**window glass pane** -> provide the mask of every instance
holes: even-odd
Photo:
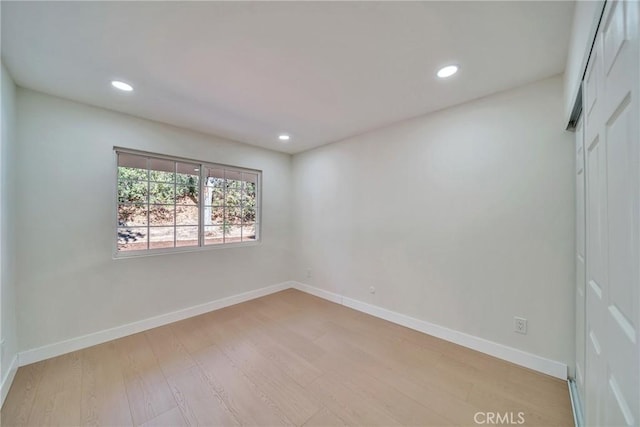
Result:
[[[174,247],[174,227],[153,227],[149,229],[149,248],[152,249],[165,248],[169,248]]]
[[[232,243],[241,241],[241,226],[239,225],[226,223],[223,227],[225,234],[225,243]]]
[[[242,241],[255,241],[256,239],[255,224],[244,224],[242,228]]]
[[[161,204],[174,204],[174,184],[170,183],[150,183],[149,186],[150,199],[150,203]]]
[[[228,184],[235,185],[235,183],[239,183],[242,179],[242,172],[237,171],[233,170],[225,169],[225,178]]]
[[[241,207],[242,193],[241,188],[238,184],[233,186],[227,186],[226,190],[225,199],[225,206],[237,207]],[[239,181],[236,182],[239,183]]]
[[[240,172],[229,170],[225,170],[225,201],[224,203],[227,208],[232,207],[240,207],[242,200],[242,193],[243,189],[242,180],[242,173]],[[227,217],[229,218],[238,216],[240,214],[234,211],[232,212],[227,212]],[[231,219],[227,220],[231,222]]]
[[[149,173],[149,180],[153,182],[160,182],[173,184],[175,175],[174,173],[150,170]]]
[[[165,226],[174,225],[175,220],[174,209],[174,205],[149,205],[149,220],[150,226],[160,226],[167,225]]]
[[[224,170],[220,169],[206,168],[205,172],[206,172],[205,186],[204,203],[205,205],[222,206],[224,202]]]
[[[138,228],[132,227],[127,227],[125,228],[118,228],[117,232],[118,240],[118,250],[122,251],[141,250],[147,250],[147,227],[142,227]]]
[[[178,186],[176,189],[176,204],[193,205],[198,205],[198,194],[199,188],[197,184],[196,184],[192,186]]]
[[[257,175],[253,174],[248,174],[244,173],[243,178],[249,180],[244,182],[244,188],[242,204],[243,204],[243,222],[256,222],[257,199],[256,194],[257,196],[256,188],[257,190]]]
[[[196,226],[194,227],[176,227],[176,247],[194,246],[198,246],[198,227]]]
[[[225,189],[222,187],[215,187],[213,188],[212,205],[215,206],[224,206]]]
[[[242,222],[245,223],[252,223],[256,221],[256,210],[255,206],[244,206],[242,212]]]
[[[142,180],[146,181],[148,178],[147,169],[135,169],[131,168],[119,167],[118,170],[118,179],[123,180]]]
[[[147,226],[147,212],[146,205],[137,204],[135,205],[130,205],[118,204],[118,226]]]
[[[257,184],[258,175],[255,173],[247,172],[243,172],[242,176],[242,180],[246,182],[247,183],[251,183],[255,185],[256,184]]]
[[[227,207],[225,211],[225,223],[232,224],[238,224],[242,223],[242,217],[241,212],[242,212],[240,207]]]
[[[256,189],[257,185],[255,183],[251,182],[245,182],[245,193],[247,197],[255,199],[256,197]]]
[[[242,181],[238,180],[231,180],[227,179],[226,182],[226,187],[227,193],[233,192],[237,192],[237,194],[240,194],[242,190]]]
[[[214,207],[204,206],[204,226],[215,225],[222,225],[224,220],[224,208],[218,207]]]
[[[212,205],[213,197],[213,187],[204,186],[203,191],[203,204],[206,206],[210,206]]]
[[[179,185],[198,185],[200,170],[200,166],[197,164],[176,162],[176,183]]]
[[[148,157],[134,154],[122,153],[118,153],[118,166],[123,167],[137,169],[147,169],[147,158]]]
[[[118,203],[144,203],[147,201],[148,191],[147,185],[148,185],[146,181],[118,181]]]
[[[218,168],[211,168],[207,167],[205,170],[205,185],[212,186],[219,186],[223,185],[225,176],[224,173],[224,169]]]
[[[182,206],[178,205],[180,206],[176,206],[176,225],[198,225],[199,221],[199,210],[198,206]]]
[[[204,240],[205,245],[219,244],[223,244],[223,226],[205,226],[204,231],[205,235]]]
[[[151,181],[164,182],[174,182],[175,178],[175,162],[170,160],[159,159],[149,158],[149,176]]]
[[[205,206],[224,206],[224,189],[220,187],[214,187],[204,186],[204,202]]]
[[[119,153],[118,156],[118,179],[135,180],[145,180],[148,178],[147,171],[147,158],[145,157],[134,155]]]

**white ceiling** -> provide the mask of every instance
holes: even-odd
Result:
[[[202,2],[2,2],[2,59],[18,85],[87,103],[289,153],[297,152],[559,73],[564,69],[574,3],[566,2]],[[461,72],[445,82],[434,77],[439,66],[458,62]],[[133,83],[135,90],[131,95],[117,92],[108,85],[113,78]],[[281,131],[291,134],[291,141],[284,143],[276,138]]]

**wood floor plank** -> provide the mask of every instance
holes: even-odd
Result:
[[[468,398],[468,402],[484,411],[488,411],[517,414],[522,411],[525,421],[523,425],[552,426],[568,426],[573,425],[573,417],[570,410],[558,412],[552,411],[545,407],[536,406],[512,396],[507,395],[500,391],[490,386],[484,386],[481,384],[475,384]]]
[[[315,413],[312,417],[303,424],[304,427],[320,427],[335,426],[339,427],[348,425],[347,423],[325,407],[323,407]]]
[[[236,341],[227,341],[221,346],[223,351],[247,376],[261,390],[284,412],[287,417],[297,425],[301,425],[320,409],[320,405],[308,397],[303,387],[290,377],[286,371],[261,354],[250,340],[245,339]],[[230,321],[219,333],[235,334],[233,326]]]
[[[345,386],[342,379],[338,379],[329,375],[322,375],[309,385],[308,390],[328,408],[333,413],[350,425],[385,426],[390,426],[401,425],[401,422],[393,418],[380,409],[376,401]]]
[[[318,377],[322,375],[322,371],[319,367],[300,356],[297,352],[289,348],[280,340],[271,336],[263,334],[258,331],[247,335],[247,339],[253,343],[260,354],[267,358],[282,369],[287,371],[290,377],[303,387],[309,384]]]
[[[43,376],[42,374],[45,364],[41,362],[28,365],[20,368],[16,374],[10,391],[7,396],[0,417],[3,425],[26,425],[30,415],[36,395],[37,387]]]
[[[345,344],[341,352],[333,352],[319,362],[325,372],[332,372],[357,384],[368,384],[364,392],[371,393],[381,401],[380,405],[385,406],[387,401],[403,397],[414,400],[425,408],[424,410],[420,408],[414,409],[414,414],[419,414],[422,421],[419,425],[465,425],[472,423],[473,417],[478,409],[468,404],[465,400],[446,391],[439,387],[427,384],[421,384],[409,376],[400,374],[383,363],[371,359],[368,354],[357,350],[353,352],[347,350],[348,344]],[[405,419],[414,415],[406,414],[401,412],[397,419]],[[384,397],[388,393],[392,393],[393,397],[389,399]],[[414,425],[415,421],[407,423]]]
[[[183,320],[169,325],[174,332],[180,342],[190,354],[194,353],[215,343],[207,333],[207,317],[203,315]]]
[[[422,364],[405,365],[399,360],[392,358],[384,358],[374,352],[369,352],[358,347],[352,343],[349,335],[345,336],[338,333],[330,333],[314,341],[321,346],[329,353],[336,354],[345,353],[349,359],[355,360],[359,360],[360,364],[368,368],[373,371],[377,366],[379,370],[388,369],[392,370],[395,375],[402,376],[419,385],[437,387],[443,391],[454,396],[459,399],[464,400],[467,396],[472,387],[472,383],[466,380],[456,381],[451,381],[439,371],[436,364],[426,362]]]
[[[145,332],[145,335],[162,371],[166,377],[188,370],[196,365],[192,358],[180,340],[178,339],[170,325],[153,329]]]
[[[288,303],[279,295],[269,295],[253,301],[252,314],[261,320],[265,323],[277,322],[277,321],[289,318],[300,312],[300,307]]]
[[[204,373],[199,366],[194,366],[190,368],[177,373],[167,379],[183,417],[191,425],[205,425],[228,426],[239,425],[239,422],[210,384],[207,379]]]
[[[236,418],[244,425],[294,425],[276,405],[227,357],[221,349],[214,345],[195,353],[194,358],[204,372],[213,388]]]
[[[81,352],[74,352],[45,361],[42,375],[47,381],[41,380],[37,388],[37,392],[27,424],[34,426],[67,425],[78,425],[81,421],[81,400],[82,356]]]
[[[2,426],[95,425],[154,425],[163,426],[202,425],[310,426],[357,425],[473,425],[477,411],[523,414],[527,426],[571,425],[573,421],[566,382],[527,369],[291,289],[285,291],[69,354],[20,368],[0,414]]]
[[[185,419],[182,414],[178,407],[176,407],[159,415],[141,425],[143,427],[168,427],[187,426],[191,425]]]
[[[313,364],[315,360],[323,355],[324,351],[305,335],[300,334],[292,329],[288,328],[281,324],[275,323],[263,328],[262,333],[287,348],[298,356],[310,363]],[[293,323],[297,322],[297,317],[287,319],[287,323]]]
[[[421,404],[410,396],[394,388],[390,387],[375,377],[370,375],[360,373],[356,371],[351,371],[350,375],[341,375],[342,383],[357,395],[363,395],[368,397],[378,408],[403,425],[450,425],[454,424],[451,420],[439,414],[434,410]]]
[[[123,376],[114,342],[110,342],[100,345],[91,347],[82,351],[83,360],[82,369],[81,402],[81,419],[83,425],[102,426],[123,426],[132,424],[132,416],[127,398]]]
[[[502,362],[502,366],[493,365],[479,368],[477,363],[473,364],[462,363],[454,357],[442,356],[437,369],[452,381],[461,380],[471,381],[474,385],[481,384],[483,388],[489,389],[497,395],[502,396],[519,403],[522,407],[530,408],[534,405],[545,408],[545,411],[556,412],[551,409],[564,409],[568,403],[567,384],[556,379],[540,390],[535,381],[519,382],[512,381],[511,369]],[[535,376],[541,381],[539,373]],[[526,371],[521,374],[526,375]]]
[[[285,329],[293,332],[304,337],[308,340],[312,342],[316,339],[329,332],[329,321],[330,317],[326,317],[319,315],[310,316],[309,314],[302,314],[297,316],[290,321],[286,320],[280,323],[279,326]]]
[[[145,334],[140,333],[114,341],[118,353],[123,372],[127,397],[130,407],[133,420],[135,424],[142,424],[176,407],[177,403],[174,398],[153,352],[147,341]]]

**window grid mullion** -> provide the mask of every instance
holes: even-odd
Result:
[[[177,202],[177,162],[174,162],[174,173],[173,182],[174,186],[173,197],[174,219],[173,217],[174,241],[174,248],[177,247],[177,230],[176,226],[177,220],[177,206],[176,208]]]
[[[204,205],[203,201],[204,197],[204,165],[199,163],[199,178],[198,203],[199,201],[198,210],[198,246],[203,248],[204,244]]]
[[[227,209],[226,205],[227,197],[227,170],[223,168],[223,220],[222,224],[223,240],[222,244],[226,244],[226,237],[228,224],[227,221]]]
[[[150,171],[149,166],[150,160],[147,156],[145,163],[146,164],[147,186],[147,198],[146,202],[147,212],[147,250],[151,249],[150,248],[150,238],[151,240],[150,231]]]

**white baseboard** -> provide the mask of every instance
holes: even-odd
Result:
[[[18,367],[18,353],[13,358],[11,362],[8,370],[1,383],[0,384],[0,409],[2,406],[7,396],[12,383],[16,374]]]
[[[562,363],[504,345],[428,322],[360,301],[316,288],[312,286],[294,281],[292,287],[299,290],[383,319],[409,328],[498,358],[567,381],[567,365]]]
[[[23,366],[109,341],[158,327],[209,312],[281,291],[292,287],[292,281],[278,284],[246,292],[201,304],[172,312],[89,334],[28,350],[19,353],[19,366]]]
[[[292,282],[292,286],[293,288],[304,292],[324,299],[338,304],[343,304],[343,298],[341,295],[324,290],[302,283],[298,282]]]
[[[567,380],[567,364],[552,360],[504,345],[395,312],[305,284],[291,281],[270,286],[209,302],[135,322],[21,352],[12,363],[12,370],[2,383],[2,400],[5,397],[18,365],[22,366],[144,331],[195,316],[281,291],[290,287],[389,321],[481,352],[561,379]]]

